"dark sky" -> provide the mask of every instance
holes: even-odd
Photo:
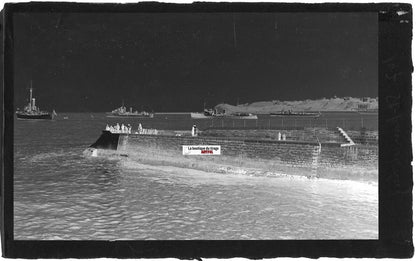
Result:
[[[123,99],[127,106],[156,111],[202,111],[204,99],[209,107],[222,102],[236,104],[238,96],[241,104],[265,100],[295,100],[350,96],[378,96],[378,39],[377,13],[155,13],[134,13],[126,14],[104,13],[21,13],[14,16],[15,92],[15,107],[22,107],[27,102],[28,88],[32,78],[37,102],[43,109],[53,109],[63,112],[90,111],[108,111],[120,105]]]

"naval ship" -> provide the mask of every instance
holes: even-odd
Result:
[[[30,87],[30,91],[29,104],[25,106],[23,110],[17,109],[16,113],[17,119],[22,120],[52,120],[56,115],[56,113],[53,109],[52,113],[45,111],[40,110],[40,108],[36,106],[36,102],[35,98],[32,97],[33,93],[33,89],[34,88]]]
[[[191,114],[191,118],[196,119],[210,119],[217,118],[238,119],[249,119],[253,120],[258,119],[257,115],[256,115],[249,113],[238,112],[232,113],[224,113],[226,112],[221,113],[216,110],[210,109],[204,109],[204,112],[200,113],[192,112]]]
[[[107,117],[114,117],[118,118],[125,117],[146,118],[153,118],[155,114],[144,111],[141,112],[135,111],[134,112],[131,106],[129,112],[124,105],[124,101],[122,105],[122,106],[112,111],[107,113]]]
[[[295,116],[304,117],[312,117],[317,118],[321,116],[321,114],[319,111],[318,113],[312,112],[294,111],[289,110],[287,111],[276,112],[270,113],[270,116],[275,117]]]

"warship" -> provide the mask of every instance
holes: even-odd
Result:
[[[34,97],[33,99],[33,89],[31,85],[30,90],[29,105],[25,106],[23,110],[17,109],[16,113],[17,119],[22,120],[51,120],[57,115],[55,111],[53,110],[50,114],[50,112],[40,110],[40,108],[36,106],[36,101]]]
[[[316,112],[311,112],[295,111],[287,110],[289,111],[274,112],[269,114],[270,116],[275,117],[284,117],[288,116],[305,117],[312,117],[317,118],[321,116],[321,114],[320,112],[314,113]]]
[[[209,119],[218,118],[239,119],[243,119],[254,120],[258,119],[257,115],[256,115],[249,113],[238,112],[232,113],[218,112],[218,110],[208,109],[204,109],[204,112],[201,113],[197,112],[192,112],[191,114],[191,118],[196,119]]]
[[[155,114],[144,111],[139,112],[137,111],[133,111],[132,107],[130,107],[130,110],[126,110],[128,109],[124,106],[124,101],[122,105],[122,106],[112,111],[107,113],[107,117],[114,117],[119,118],[126,117],[145,118],[153,118]]]

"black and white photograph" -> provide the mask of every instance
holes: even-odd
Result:
[[[14,240],[265,240],[378,239],[378,160],[378,14],[369,12],[132,12],[21,12],[13,14],[13,96],[14,106],[13,143],[14,147],[13,210]]]
[[[170,258],[191,259],[214,258],[339,257],[408,258],[414,255],[412,236],[412,127],[411,123],[413,66],[411,56],[412,26],[412,8],[410,4],[207,3],[49,3],[32,2],[28,3],[6,3],[0,13],[1,49],[1,153],[2,161],[0,226],[2,257],[14,258]]]

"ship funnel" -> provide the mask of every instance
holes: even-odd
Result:
[[[35,109],[36,107],[35,102],[35,98],[32,98],[32,109]]]

